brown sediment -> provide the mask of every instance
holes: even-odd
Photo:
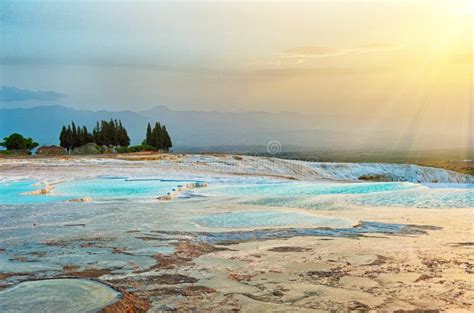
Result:
[[[12,286],[14,284],[7,284],[9,283],[5,284],[0,283],[0,290],[5,289]]]
[[[363,181],[378,182],[390,182],[394,180],[389,177],[389,176],[382,174],[375,174],[371,175],[363,175],[359,177],[358,178],[358,179]]]
[[[22,193],[22,195],[42,195],[49,194],[51,191],[51,189],[47,188],[44,188],[40,189],[32,191]]]
[[[442,312],[438,309],[415,309],[413,310],[396,310],[392,312],[394,313],[437,313]]]
[[[432,278],[431,276],[424,274],[423,274],[413,282],[416,282],[414,283],[427,280]]]
[[[87,225],[83,223],[78,223],[76,224],[64,224],[63,227],[84,227]]]
[[[72,265],[66,265],[63,267],[63,271],[66,275],[77,278],[97,278],[106,275],[112,274],[115,269],[116,271],[116,268],[106,268],[102,269],[92,268],[86,268],[83,270],[78,270],[80,266]]]
[[[180,274],[160,274],[162,275],[154,276],[148,275],[139,277],[131,278],[113,279],[107,281],[113,284],[119,286],[124,286],[136,288],[139,286],[148,285],[152,285],[157,284],[164,285],[193,284],[199,281],[197,278]]]
[[[157,276],[147,277],[146,282],[148,284],[165,284],[169,285],[182,284],[195,283],[199,280],[196,278],[179,274],[164,274]]]
[[[139,297],[133,294],[122,289],[115,289],[121,293],[121,299],[101,310],[98,312],[105,313],[136,313],[147,312],[150,308],[150,304],[148,300]]]
[[[42,195],[49,194],[54,188],[54,186],[47,183],[45,183],[45,187],[40,189],[35,190],[22,193],[22,195]],[[38,187],[39,185],[40,184],[35,184],[34,187]]]
[[[230,249],[215,246],[202,242],[183,241],[175,244],[176,253],[182,255],[192,257],[197,257],[206,254],[214,252],[222,251],[226,251]]]
[[[238,282],[245,281],[249,281],[256,275],[241,274],[237,273],[233,272],[235,273],[229,273],[228,276],[231,279],[235,281],[240,281]]]
[[[474,242],[460,242],[456,243],[451,243],[450,245],[454,246],[465,247],[469,247],[474,246]]]
[[[188,286],[183,289],[182,288],[181,294],[184,296],[193,296],[200,295],[206,293],[215,293],[216,291],[215,289],[204,286],[195,285],[193,286]]]
[[[182,295],[180,296],[190,297],[205,294],[215,293],[217,291],[214,289],[209,287],[198,285],[193,285],[184,287],[160,288],[157,288],[149,290],[142,291],[141,293],[145,294],[147,297],[152,296],[177,296]]]
[[[30,260],[28,257],[24,256],[15,256],[17,257],[13,257],[12,261],[13,260],[20,262],[35,262],[34,260]]]
[[[133,255],[133,254],[127,251],[126,248],[122,248],[114,247],[112,249],[112,253],[115,254],[120,254]]]
[[[153,257],[157,260],[157,263],[149,269],[137,271],[134,273],[142,273],[147,272],[151,270],[158,269],[169,269],[173,268],[177,266],[187,265],[191,264],[192,260],[202,255],[214,252],[229,250],[225,248],[216,247],[202,242],[197,242],[183,241],[178,243],[174,244],[175,248],[175,252],[171,254],[157,254]]]
[[[65,202],[76,203],[89,203],[93,201],[94,200],[90,197],[83,197],[81,198],[76,198],[68,200]]]
[[[170,255],[168,255],[158,254],[154,256],[158,263],[154,265],[151,269],[169,269],[174,268],[174,267],[183,265],[188,264],[193,260],[191,259],[193,258],[180,256],[174,253]],[[136,272],[137,273],[141,273],[149,271],[147,270],[141,270]]]
[[[29,253],[29,255],[39,257],[43,257],[47,255],[47,253],[42,251],[36,251]]]
[[[0,280],[4,280],[9,278],[12,277],[32,277],[32,275],[28,273],[10,272],[6,272],[8,273],[0,273]]]
[[[280,247],[276,247],[268,249],[268,251],[275,252],[304,252],[310,250],[310,249],[300,247],[282,246]]]
[[[386,257],[381,255],[377,255],[376,258],[377,256],[376,260],[375,260],[368,264],[365,265],[367,266],[379,266],[385,264],[386,262],[389,258]]]
[[[113,155],[114,158],[123,160],[134,161],[149,161],[164,160],[179,161],[183,159],[184,155],[184,154],[159,153],[157,153],[159,152],[137,152],[133,153],[119,154]]]
[[[149,236],[136,236],[138,237],[134,237],[137,239],[147,241],[158,241],[163,239],[159,237]]]
[[[78,242],[83,242],[80,247],[85,247],[97,245],[100,244],[97,242],[102,242],[111,241],[115,239],[116,238],[99,236],[96,236],[92,237],[79,237],[67,239],[60,239],[46,240],[42,243],[48,246],[58,246],[63,247],[71,245]]]

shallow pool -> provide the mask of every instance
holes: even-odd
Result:
[[[405,183],[321,183],[317,182],[313,183],[304,183],[297,182],[293,183],[256,184],[245,184],[217,187],[211,191],[218,195],[237,196],[313,196],[320,195],[343,194],[361,194],[411,189],[416,188],[417,184]]]
[[[268,227],[276,227],[296,225],[319,227],[336,227],[340,228],[345,227],[352,227],[356,222],[347,219],[339,218],[334,218],[322,216],[318,216],[297,212],[269,211],[247,211],[231,212],[209,215],[195,219],[195,222],[201,225],[214,228],[245,228]]]
[[[0,204],[6,205],[25,204],[43,203],[59,201],[63,201],[67,199],[67,197],[62,197],[47,195],[25,195],[25,193],[40,189],[46,186],[34,180],[19,180],[21,181],[1,182],[0,185]]]
[[[309,183],[294,182],[295,183],[256,184],[248,185],[218,186],[205,191],[210,195],[217,196],[238,197],[239,204],[275,207],[318,209],[324,210],[331,209],[346,208],[350,206],[387,207],[442,208],[474,208],[474,184],[432,184],[426,185],[411,183]]]
[[[117,301],[120,297],[120,293],[108,286],[104,284],[94,281],[82,279],[49,279],[45,280],[31,281],[24,282],[0,292],[0,301],[3,312],[95,312]]]
[[[94,199],[116,199],[139,198],[148,198],[155,197],[166,194],[179,186],[189,183],[191,181],[182,181],[155,179],[138,179],[116,178],[100,178],[94,179],[68,182],[59,184],[55,187],[54,194],[58,196],[66,196],[74,198],[90,197]]]
[[[131,179],[120,177],[112,178],[101,178],[66,182],[55,185],[53,190],[49,194],[33,195],[28,195],[24,193],[44,188],[46,186],[34,180],[25,180],[6,182],[0,182],[0,205],[34,204],[39,203],[60,202],[80,198],[89,197],[95,200],[154,198],[171,192],[177,188],[190,182],[190,181],[153,179]]]
[[[402,192],[396,192],[384,194],[375,194],[365,195],[348,200],[356,205],[367,206],[407,207],[426,208],[474,208],[474,189],[470,188],[462,188],[456,189],[445,187],[438,188],[434,187],[428,188],[420,188],[413,190]]]

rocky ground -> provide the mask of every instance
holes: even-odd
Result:
[[[166,233],[173,239],[175,252],[171,254],[155,254],[155,265],[145,269],[139,269],[126,273],[114,269],[80,268],[66,265],[58,276],[97,279],[122,292],[122,299],[102,311],[107,312],[159,312],[164,311],[193,312],[285,312],[289,311],[328,312],[365,312],[370,311],[393,312],[470,312],[474,310],[474,258],[473,209],[437,209],[353,208],[349,210],[318,211],[319,215],[411,225],[416,225],[423,231],[416,234],[370,234],[349,238],[312,236],[258,241],[235,242],[217,245],[205,243],[185,234]],[[60,178],[66,167],[78,169],[83,177],[107,173],[107,169],[97,160],[78,159],[66,164],[59,162],[53,164],[40,160],[28,165],[21,162],[7,162],[0,164],[4,174],[14,172],[18,177],[27,176],[32,170],[40,176],[54,181]],[[191,164],[204,167],[212,166],[212,160],[200,165],[189,157],[176,156],[166,158],[160,157],[159,161],[181,163],[182,172],[191,172]],[[13,276],[21,280],[35,279],[20,273],[0,273],[0,288],[10,286],[6,281]],[[301,168],[283,166],[277,176],[283,178],[289,175],[297,178],[308,172],[300,172]],[[150,172],[173,174],[166,163],[155,163]],[[141,163],[120,163],[124,172],[135,173],[140,170]],[[222,167],[217,172],[229,171],[222,165],[234,166],[235,157],[216,158]],[[237,167],[239,175],[256,175],[251,167]],[[266,160],[258,170],[270,175],[271,160]],[[127,253],[126,250],[117,249],[114,253]],[[152,245],[154,239],[142,237]],[[113,162],[108,167],[116,166]]]
[[[395,210],[380,217],[385,220],[406,220],[421,225],[439,225],[442,229],[425,226],[426,234],[414,236],[367,236],[360,238],[298,237],[283,240],[254,241],[222,246],[214,246],[184,241],[178,244],[176,252],[170,256],[157,255],[157,265],[148,271],[121,278],[108,275],[102,276],[103,280],[119,288],[124,289],[149,302],[151,311],[170,311],[227,312],[232,311],[255,312],[269,312],[306,311],[310,312],[347,311],[363,312],[370,311],[397,312],[469,312],[473,310],[474,289],[474,260],[472,236],[472,214],[466,210],[453,210],[447,213],[441,210],[410,212],[403,210]],[[361,217],[375,213],[363,210],[358,213]]]

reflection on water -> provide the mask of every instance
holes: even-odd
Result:
[[[0,204],[9,205],[28,203],[34,204],[35,203],[43,203],[59,201],[63,201],[68,198],[62,197],[53,197],[49,195],[25,195],[25,193],[40,189],[46,186],[42,184],[38,184],[35,180],[22,180],[20,181],[5,182],[0,182]]]
[[[205,216],[195,219],[196,222],[202,225],[213,228],[240,228],[275,227],[296,225],[320,227],[350,227],[354,225],[354,221],[341,218],[334,218],[314,215],[296,212],[266,211],[240,211],[238,212],[230,212]]]
[[[0,204],[6,205],[43,203],[63,201],[79,198],[89,197],[95,200],[150,198],[165,195],[180,186],[190,182],[188,181],[179,181],[155,179],[129,179],[125,177],[102,177],[102,178],[61,183],[56,185],[49,194],[29,195],[25,193],[44,188],[46,186],[33,180],[26,180],[0,183]]]
[[[474,208],[474,184],[436,184],[424,185],[409,183],[284,183],[282,184],[248,185],[225,186],[213,188],[209,191],[209,195],[244,197],[239,203],[247,205],[312,209],[318,209],[322,210],[354,206],[374,206],[432,208]]]
[[[98,282],[82,279],[47,279],[49,280],[30,281],[24,282],[0,292],[1,312],[95,312],[117,301],[120,297],[120,293],[108,286]]]
[[[266,229],[250,231],[217,232],[199,233],[197,239],[203,241],[210,243],[221,243],[219,244],[234,243],[243,241],[260,240],[265,240],[277,238],[289,238],[299,236],[314,236],[337,237],[357,237],[372,233],[389,234],[403,234],[407,235],[422,234],[426,231],[417,227],[398,224],[394,224],[371,222],[362,222],[357,227],[345,228],[298,228],[276,229]]]
[[[406,234],[419,233],[415,228],[404,225],[363,222],[354,227],[358,222],[340,218],[321,217],[291,208],[309,208],[330,209],[336,206],[342,206],[347,209],[352,205],[383,206],[397,205],[431,207],[474,207],[471,188],[438,188],[406,183],[305,183],[243,184],[222,186],[216,185],[190,192],[202,197],[185,197],[171,201],[137,201],[141,199],[168,192],[186,182],[151,179],[129,179],[115,177],[65,183],[57,185],[53,195],[22,196],[21,193],[41,188],[33,185],[35,181],[21,181],[1,184],[0,211],[0,272],[33,273],[36,278],[51,277],[60,273],[68,266],[76,266],[78,271],[91,268],[108,269],[116,273],[128,273],[149,268],[157,263],[155,254],[172,254],[175,250],[175,244],[181,240],[198,240],[214,243],[248,240],[259,240],[300,236],[358,236],[371,233],[397,233]],[[82,196],[109,200],[90,203],[42,202]],[[266,206],[283,206],[285,210],[254,208],[256,204]]]
[[[91,197],[94,199],[123,199],[130,198],[153,197],[166,194],[179,186],[189,182],[155,179],[126,179],[122,178],[106,179],[103,178],[99,179],[95,179],[78,181],[74,181],[58,184],[53,192],[58,195],[66,195],[74,198]]]
[[[299,196],[313,196],[320,195],[343,194],[362,194],[379,192],[383,192],[416,188],[417,184],[405,183],[298,183],[293,183],[260,184],[244,185],[233,185],[229,186],[215,187],[212,191],[219,195],[236,196]]]

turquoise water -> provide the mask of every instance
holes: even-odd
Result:
[[[470,188],[462,187],[458,189],[454,189],[452,187],[430,188],[420,188],[416,190],[403,192],[397,192],[382,194],[372,194],[358,197],[348,200],[356,205],[369,206],[407,207],[426,208],[474,208],[474,189]]]
[[[342,208],[352,205],[374,207],[386,206],[391,207],[438,208],[469,208],[474,207],[474,184],[429,184],[425,185],[410,183],[281,183],[280,184],[240,185],[215,187],[210,190],[210,195],[241,197],[240,203],[246,205],[253,205],[275,207],[302,208],[307,209],[333,209]]]
[[[213,190],[219,195],[238,196],[242,195],[247,196],[259,196],[263,195],[268,196],[280,196],[284,195],[293,196],[311,196],[337,194],[361,194],[411,189],[416,187],[416,184],[404,183],[282,183],[278,184],[239,185],[217,187]]]
[[[23,193],[33,191],[39,189],[44,188],[44,185],[35,185],[37,182],[33,180],[20,180],[22,181],[2,182],[0,184],[0,204],[10,205],[21,204],[26,203],[24,204],[44,203],[67,200],[67,198],[63,197],[56,197],[49,195],[23,195]]]
[[[39,189],[44,188],[44,185],[39,184],[34,180],[25,180],[0,183],[0,205],[34,204],[64,201],[77,198],[90,197],[94,200],[100,200],[138,198],[150,198],[165,195],[173,190],[177,187],[189,181],[176,181],[156,179],[129,179],[121,177],[115,178],[102,178],[78,181],[73,181],[57,184],[52,192],[46,195],[24,195],[23,193]]]
[[[197,223],[208,227],[223,228],[238,228],[271,227],[275,227],[295,225],[326,227],[350,227],[355,224],[351,221],[346,219],[326,217],[294,212],[268,211],[241,211],[239,212],[232,212],[210,215],[194,219]]]
[[[104,284],[94,281],[82,279],[49,279],[45,280],[31,281],[24,282],[0,292],[1,312],[95,312],[117,301],[120,297],[120,293],[108,286]]]
[[[172,181],[156,179],[128,179],[124,177],[102,177],[95,179],[69,182],[57,185],[52,195],[25,196],[20,194],[42,187],[33,185],[37,182],[29,180],[0,184],[0,248],[5,249],[0,255],[0,272],[35,273],[35,278],[53,277],[61,273],[65,265],[75,265],[81,268],[108,268],[119,274],[150,268],[156,264],[155,254],[169,254],[174,252],[176,241],[192,238],[212,243],[233,240],[259,240],[300,236],[359,236],[366,233],[403,233],[409,230],[405,225],[362,222],[359,227],[353,227],[354,221],[341,218],[322,217],[302,211],[287,209],[277,209],[273,207],[316,208],[326,210],[339,206],[348,208],[352,205],[379,206],[462,207],[474,207],[473,190],[469,185],[461,187],[413,184],[409,183],[336,183],[282,182],[259,184],[249,184],[240,179],[239,184],[222,186],[216,185],[187,192],[201,197],[171,201],[137,201],[143,198],[153,198],[171,191],[188,181]],[[87,196],[95,200],[108,199],[115,201],[97,201],[93,203],[67,203],[62,200]],[[257,209],[247,204],[258,204],[266,207]],[[15,282],[22,278],[13,278],[8,281]]]
[[[73,198],[91,197],[93,199],[116,199],[139,198],[146,198],[155,197],[166,194],[178,186],[189,182],[154,179],[148,179],[101,178],[96,179],[77,181],[73,181],[60,184],[57,185],[54,191],[54,195],[66,195]]]

